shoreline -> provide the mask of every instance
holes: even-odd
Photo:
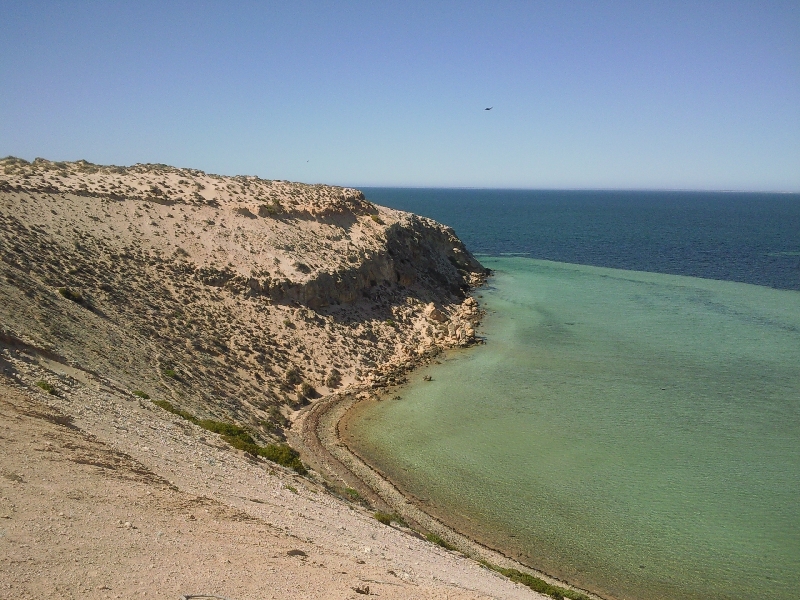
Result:
[[[423,501],[412,494],[401,490],[400,486],[347,445],[342,432],[357,406],[363,402],[378,401],[399,386],[394,386],[377,389],[370,385],[359,385],[325,396],[299,412],[295,418],[288,436],[291,444],[300,451],[304,461],[330,485],[356,491],[373,509],[397,514],[407,523],[413,534],[423,538],[419,530],[435,534],[460,553],[473,560],[530,574],[550,584],[582,593],[595,600],[614,600],[608,596],[602,596],[530,566],[489,543],[482,541],[475,535],[449,524]],[[431,364],[432,358],[422,363],[411,361],[403,367],[407,373]],[[468,350],[468,348],[453,348],[448,350]]]

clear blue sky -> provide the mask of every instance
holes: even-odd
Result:
[[[0,155],[119,164],[159,162],[225,174],[253,174],[269,178],[352,185],[451,186],[549,188],[654,188],[800,190],[800,2],[717,1],[609,2],[157,2],[5,2],[0,3]]]

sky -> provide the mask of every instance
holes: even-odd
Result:
[[[0,13],[0,156],[89,161],[102,164],[162,163],[217,173],[340,185],[431,187],[689,189],[800,191],[800,1],[771,1],[493,2],[179,2],[46,2],[1,0]]]

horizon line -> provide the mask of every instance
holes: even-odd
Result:
[[[397,189],[422,190],[486,190],[509,191],[571,191],[594,192],[680,192],[731,193],[755,193],[778,194],[800,194],[800,189],[796,190],[735,189],[695,188],[677,188],[617,187],[506,187],[480,186],[438,186],[434,185],[426,186],[404,185],[363,185],[347,184],[340,187],[348,187],[357,189],[370,188]]]
[[[383,188],[429,190],[491,190],[514,191],[570,191],[593,192],[681,192],[734,193],[800,194],[800,188],[793,190],[737,189],[702,188],[618,187],[511,187],[477,186],[414,185],[380,185],[370,184],[364,185],[336,184],[320,182],[313,183],[301,181],[292,182],[313,185],[320,184],[359,189],[364,188]],[[104,167],[114,166],[128,168],[139,165],[161,165],[178,169],[189,169],[202,171],[207,174],[226,177],[253,176],[263,179],[279,181],[292,181],[281,179],[274,179],[260,175],[227,175],[220,173],[215,173],[194,167],[180,167],[163,163],[147,163],[137,162],[130,165],[120,165],[93,163],[84,159],[56,161],[39,157],[30,160],[11,154],[0,157],[0,160],[13,159],[20,159],[30,164],[34,163],[38,159],[50,162],[85,162]]]

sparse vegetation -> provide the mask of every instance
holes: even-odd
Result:
[[[458,550],[452,545],[442,538],[436,534],[431,532],[424,537],[430,542],[440,546],[448,550],[453,551]]]
[[[56,395],[57,392],[54,386],[46,381],[42,380],[38,381],[34,384],[46,392],[52,395]]]
[[[291,409],[318,393],[371,382],[374,372],[408,350],[447,343],[438,330],[412,332],[422,307],[414,293],[450,311],[450,290],[441,286],[437,264],[402,242],[415,238],[434,241],[439,232],[430,223],[400,224],[384,235],[385,223],[397,221],[395,213],[373,206],[356,190],[210,175],[161,165],[106,167],[80,163],[49,163],[47,178],[25,161],[0,163],[0,169],[17,173],[0,183],[31,192],[20,195],[26,206],[0,222],[4,277],[26,297],[25,316],[37,317],[43,329],[37,339],[56,339],[51,351],[79,357],[98,374],[112,376],[131,391],[124,393],[132,410],[151,403],[181,419],[160,415],[191,435],[186,441],[205,439],[213,445],[231,446],[304,472],[298,454],[283,442]],[[401,270],[422,269],[414,288],[396,285],[397,274],[381,268],[387,251]],[[336,487],[336,494],[367,506],[356,489]],[[71,380],[44,374],[63,396]],[[400,522],[398,515],[377,513],[375,519],[394,525]],[[96,315],[72,305],[96,303]],[[450,248],[452,233],[441,236]],[[48,320],[49,310],[56,309],[57,318]],[[41,393],[57,393],[50,384]],[[307,285],[312,272],[319,280]],[[13,318],[14,305],[5,312]]]
[[[259,456],[292,469],[302,475],[306,474],[307,470],[300,460],[298,452],[286,444],[268,444],[264,446],[258,445],[247,430],[235,424],[207,419],[198,419],[190,413],[177,408],[169,402],[164,400],[155,400],[154,404],[171,413],[181,417],[193,423],[206,430],[220,435],[222,439],[235,448],[242,450],[254,456]]]
[[[482,565],[503,575],[515,582],[526,586],[535,591],[549,596],[557,600],[591,600],[586,594],[558,586],[553,585],[548,583],[542,579],[512,568],[505,568],[494,565],[485,561],[480,561]]]
[[[392,521],[404,527],[408,526],[406,522],[398,515],[395,513],[387,513],[378,511],[373,514],[373,517],[380,522],[385,525],[391,525]]]

